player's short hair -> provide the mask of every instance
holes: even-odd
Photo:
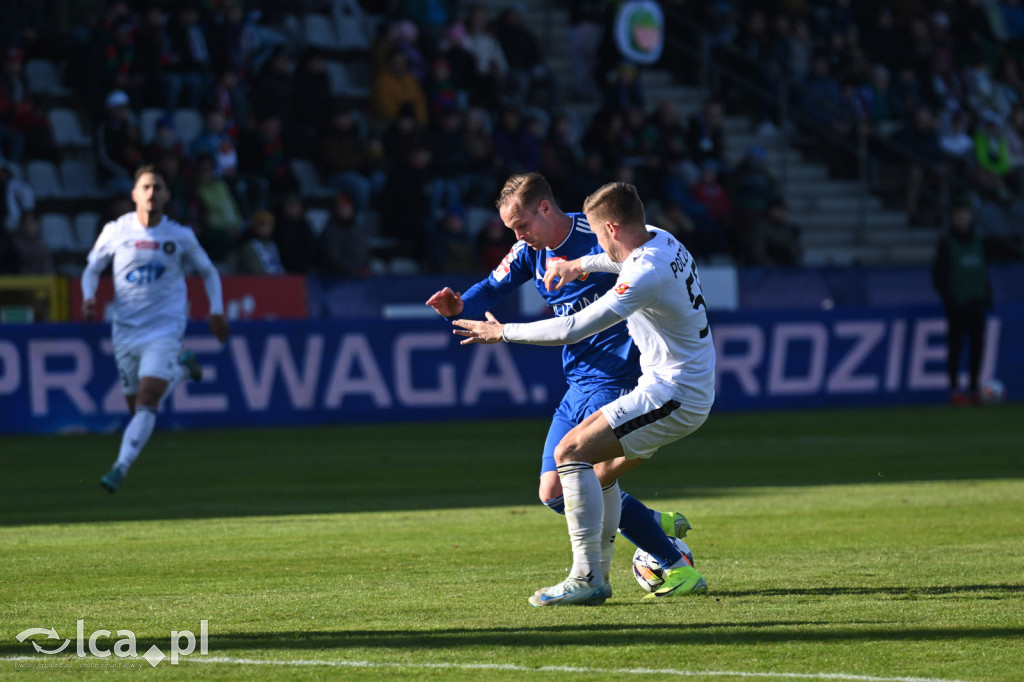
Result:
[[[166,179],[163,174],[152,164],[144,164],[137,168],[134,175],[133,186],[137,185],[141,176],[148,173],[161,178],[166,185]]]
[[[642,227],[646,225],[645,209],[634,185],[622,182],[613,182],[605,184],[585,199],[583,205],[583,212],[589,216],[594,216],[621,225]]]
[[[553,194],[550,185],[544,176],[539,173],[533,173],[515,174],[509,177],[500,192],[495,204],[496,208],[500,209],[516,199],[524,209],[528,207],[533,212],[542,200],[547,200],[554,203]]]

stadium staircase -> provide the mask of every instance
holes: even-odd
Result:
[[[906,212],[887,209],[878,197],[865,193],[857,180],[831,179],[825,163],[805,159],[798,147],[789,143],[786,136],[757,134],[756,123],[746,116],[730,115],[725,120],[725,139],[729,161],[738,162],[750,146],[757,145],[765,149],[768,166],[780,181],[791,219],[802,228],[805,265],[886,265],[927,263],[933,257],[937,232],[936,228],[908,227]],[[558,73],[564,84],[572,81],[569,12],[560,5],[544,0],[519,0],[516,4],[523,8],[545,54],[548,65]],[[650,110],[662,101],[670,98],[677,103],[683,119],[698,111],[711,94],[706,89],[679,85],[666,68],[646,68],[641,72]],[[573,113],[579,127],[583,130],[600,106],[595,102],[581,102],[568,99],[567,106]],[[483,0],[494,17],[509,4],[508,0]]]

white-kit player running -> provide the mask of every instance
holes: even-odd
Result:
[[[137,210],[105,225],[88,256],[88,264],[82,276],[83,313],[87,320],[95,317],[95,294],[101,272],[112,262],[114,290],[112,329],[112,341],[117,365],[128,406],[133,415],[124,432],[117,460],[109,472],[101,478],[101,485],[111,493],[117,490],[128,470],[151,436],[161,399],[168,390],[198,369],[193,356],[179,357],[187,320],[187,292],[183,267],[188,262],[203,278],[210,308],[209,325],[212,332],[222,344],[232,331],[224,315],[221,282],[217,271],[192,230],[166,217],[163,211],[171,196],[164,178],[149,165],[137,169],[132,195]]]
[[[641,376],[635,390],[602,407],[565,435],[554,452],[565,501],[565,511],[573,554],[573,565],[568,578],[558,584],[538,590],[529,600],[533,606],[587,604],[602,590],[601,560],[610,558],[614,530],[619,525],[619,505],[605,505],[600,482],[593,468],[596,463],[609,462],[617,478],[654,454],[661,447],[693,433],[706,420],[714,399],[715,355],[696,267],[690,252],[668,232],[646,225],[644,207],[633,185],[610,182],[585,199],[583,210],[605,253],[549,265],[544,277],[547,288],[556,289],[590,271],[619,272],[615,286],[591,305],[571,315],[523,324],[501,324],[489,313],[487,321],[455,320],[455,333],[467,337],[462,343],[495,343],[501,341],[548,345],[572,344],[624,320],[640,353]],[[647,598],[707,591],[706,579],[683,559],[665,569],[665,583]]]

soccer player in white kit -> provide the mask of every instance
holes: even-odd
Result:
[[[646,225],[643,205],[633,185],[609,182],[587,198],[582,208],[605,253],[550,265],[545,275],[545,286],[554,290],[591,271],[618,272],[615,286],[589,306],[571,315],[523,324],[502,324],[489,314],[487,321],[455,320],[455,333],[467,337],[462,343],[495,343],[500,341],[550,345],[574,343],[626,319],[629,331],[640,352],[641,377],[635,390],[603,407],[566,434],[554,452],[565,499],[565,511],[573,554],[573,566],[568,577],[559,584],[539,590],[528,600],[534,607],[589,603],[602,588],[601,560],[610,558],[621,507],[605,504],[595,465],[612,469],[615,478],[638,465],[663,446],[691,434],[706,420],[714,399],[715,354],[696,267],[690,252],[668,232]],[[684,560],[665,568],[664,584],[647,598],[706,592],[707,584],[703,576]]]
[[[166,217],[163,211],[171,196],[164,178],[150,166],[141,166],[136,173],[132,196],[137,210],[105,225],[88,256],[88,264],[82,276],[83,313],[87,320],[95,316],[95,294],[101,272],[112,262],[114,289],[112,339],[116,362],[129,409],[133,414],[124,432],[117,460],[111,470],[101,478],[101,485],[111,493],[115,492],[152,433],[160,401],[171,385],[181,380],[183,370],[178,360],[187,320],[187,292],[183,269],[184,264],[190,263],[203,278],[210,306],[209,327],[222,344],[230,333],[230,326],[224,315],[221,282],[217,271],[192,230]]]

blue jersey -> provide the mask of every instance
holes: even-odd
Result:
[[[563,243],[553,249],[535,250],[521,240],[516,243],[498,267],[484,280],[471,287],[462,297],[464,308],[460,317],[479,319],[498,301],[531,279],[556,316],[564,317],[583,309],[613,287],[618,276],[614,273],[592,272],[554,292],[547,291],[543,282],[547,261],[552,260],[573,260],[583,256],[603,253],[596,237],[583,213],[569,213],[573,225]],[[576,343],[564,346],[562,356],[565,378],[569,384],[587,388],[610,384],[631,389],[639,376],[639,352],[629,336],[625,321]]]

